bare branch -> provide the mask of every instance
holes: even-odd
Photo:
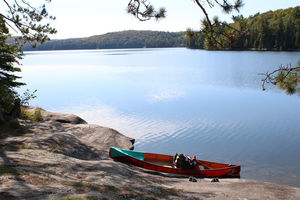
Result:
[[[27,2],[23,0],[21,0],[22,2],[33,10],[35,10],[37,9],[32,6]],[[17,0],[14,1],[16,2]],[[21,6],[20,5],[20,7],[21,7]]]
[[[205,9],[201,4],[199,1],[200,0],[195,0],[196,3],[200,8],[204,14],[207,22],[208,22],[211,32],[213,29],[210,19]]]

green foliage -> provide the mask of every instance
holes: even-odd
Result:
[[[234,16],[233,19],[234,23],[228,24],[226,22],[220,23],[216,18],[213,22],[213,24],[219,24],[213,27],[213,31],[211,31],[207,21],[203,21],[204,28],[201,32],[205,35],[197,36],[199,40],[203,39],[204,48],[209,49],[222,49],[245,50],[251,49],[252,50],[300,50],[300,5],[294,8],[282,9],[274,11],[270,11],[262,14],[257,14],[246,19],[242,16]],[[187,39],[187,46],[190,48],[203,48],[202,45],[191,46],[190,38]]]
[[[0,26],[1,27],[9,26],[13,30],[22,34],[21,40],[19,41],[27,41],[32,42],[36,41],[42,43],[49,40],[48,34],[55,34],[56,30],[51,27],[49,23],[43,23],[46,19],[47,21],[56,19],[54,17],[49,15],[46,8],[46,5],[44,4],[40,6],[34,6],[38,4],[32,3],[27,2],[29,1],[20,0],[8,1],[2,0],[4,5],[1,10],[0,17],[3,23]],[[46,4],[52,1],[50,0],[45,0]]]
[[[289,73],[284,71],[280,71],[276,77],[275,76],[275,81],[278,87],[282,89],[288,94],[293,94],[297,92],[297,88],[299,83],[300,83],[300,78],[299,80],[300,73],[298,72]],[[298,90],[299,95],[300,94],[300,90]]]
[[[37,90],[34,90],[32,93],[29,89],[25,89],[27,90],[23,93],[23,96],[21,96],[21,105],[29,105],[29,101],[37,97],[36,94]]]
[[[21,172],[17,171],[17,170],[10,166],[0,166],[0,176],[5,175],[21,175]]]
[[[5,115],[9,114],[13,110],[15,103],[15,102],[17,98],[17,93],[13,90],[8,87],[7,86],[0,83],[0,112],[4,114]]]
[[[200,32],[196,32],[191,30],[192,29],[187,29],[185,36],[186,38],[187,44],[186,44],[189,48],[193,49],[198,48],[202,48],[200,49],[204,48],[204,34]]]
[[[22,51],[19,42],[26,42],[27,41],[32,42],[34,41],[42,43],[49,39],[47,34],[53,34],[57,31],[48,24],[42,24],[43,19],[54,20],[54,17],[48,15],[45,4],[39,7],[36,7],[26,1],[22,0],[6,1],[2,0],[3,6],[0,12],[0,111],[1,121],[17,117],[19,113],[20,100],[19,95],[15,92],[14,88],[21,86],[26,84],[17,81],[19,77],[14,74],[21,71],[19,67],[15,67],[19,59],[22,59]],[[19,37],[13,42],[8,43],[8,38],[12,38],[8,31],[13,30],[23,35]],[[27,104],[28,100],[35,97],[34,94],[26,93],[21,103]],[[50,2],[52,0],[45,0],[46,2]]]
[[[29,111],[27,108],[27,107],[22,106],[21,109],[21,117],[28,120],[35,121],[42,121],[43,119],[42,113],[42,109],[40,108],[36,108],[34,111],[34,112]]]
[[[262,85],[264,91],[265,89],[265,83],[271,83],[274,85],[276,85],[283,90],[288,94],[293,94],[298,93],[300,96],[300,63],[298,66],[294,67],[289,66],[285,67],[280,66],[280,68],[270,73],[260,74],[265,76],[266,77],[262,80],[263,84]]]
[[[32,113],[27,110],[23,107],[21,107],[21,118],[31,120],[33,121]]]
[[[21,49],[14,44],[10,44],[6,43],[6,39],[9,37],[8,30],[2,17],[0,15],[0,113],[5,116],[9,116],[13,110],[15,106],[19,104],[19,100],[18,95],[14,90],[14,88],[25,84],[17,81],[19,77],[13,74],[16,72],[20,72],[20,68],[14,66],[18,63],[17,59],[21,59],[22,57]]]
[[[130,0],[127,7],[127,11],[130,15],[131,14],[137,18],[141,21],[151,20],[149,19],[154,18],[157,20],[163,18],[165,18],[165,14],[166,12],[165,8],[160,8],[159,10],[155,10],[154,6],[149,2],[146,0]]]
[[[47,42],[38,46],[34,49],[29,45],[24,46],[23,50],[58,50],[81,49],[105,49],[128,48],[147,48],[170,47],[181,47],[185,46],[185,41],[184,32],[171,32],[149,31],[136,31],[133,30],[129,31],[125,31],[109,33],[102,35],[98,35],[86,38],[71,39],[59,40],[55,40]]]
[[[33,121],[42,121],[43,119],[43,117],[41,113],[41,109],[40,108],[36,108],[38,109],[35,109],[35,111],[33,115]]]
[[[31,93],[28,89],[24,92],[23,96],[20,97],[19,94],[12,89],[7,87],[4,85],[0,84],[0,106],[1,104],[0,111],[3,113],[7,115],[11,113],[16,104],[16,101],[20,101],[20,105],[28,105],[30,100],[36,98],[36,94],[35,96],[36,90],[35,91]]]
[[[15,149],[32,149],[32,146],[21,143],[17,144],[0,144],[0,148],[4,148]]]
[[[17,82],[16,79],[21,78],[17,76],[13,74],[13,73],[21,71],[19,67],[15,67],[16,64],[18,64],[18,59],[22,59],[22,53],[20,48],[15,44],[10,44],[6,43],[7,38],[11,37],[10,36],[6,27],[1,26],[4,23],[0,16],[0,83],[0,84],[3,88],[4,86],[8,88],[17,87],[25,84],[23,83]]]
[[[13,88],[19,87],[26,84],[16,80],[20,78],[13,73],[22,71],[19,67],[15,67],[18,63],[17,59],[22,59],[22,53],[20,48],[16,44],[12,43],[6,43],[6,39],[10,36],[7,32],[6,28],[0,26],[0,112],[6,115],[10,114],[17,102],[20,98],[18,94]],[[29,99],[35,98],[35,92],[31,93],[27,90],[21,100],[21,103],[28,104]]]

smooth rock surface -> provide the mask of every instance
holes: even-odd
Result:
[[[35,122],[27,120],[21,120],[20,118],[19,122],[22,126],[26,127],[26,131],[30,133],[34,133],[36,137],[8,137],[2,140],[2,144],[13,144],[17,142],[28,145],[35,149],[42,149],[50,151],[85,160],[104,159],[108,159],[108,151],[110,146],[126,149],[133,149],[134,139],[126,136],[113,129],[91,124],[76,124],[62,123],[49,121],[39,122]]]
[[[29,106],[23,107],[25,107],[27,112],[33,113],[37,110],[35,109],[40,109],[43,117],[43,121],[48,121],[64,123],[77,124],[87,124],[87,122],[78,116],[73,114],[66,114],[62,113],[50,112],[40,108]]]
[[[221,182],[211,182],[211,179],[197,179],[197,182],[190,182],[188,177],[160,173],[111,160],[108,155],[109,145],[127,149],[133,149],[134,139],[127,137],[112,129],[96,125],[64,123],[50,119],[38,122],[21,119],[19,121],[25,132],[18,136],[8,135],[0,140],[0,199],[26,199],[30,200],[49,199],[63,200],[68,199],[163,199],[224,200],[274,200],[300,200],[300,188],[242,179],[219,179]],[[56,113],[58,119],[60,114]]]

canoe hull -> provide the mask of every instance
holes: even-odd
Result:
[[[198,160],[198,162],[210,168],[209,169],[199,170],[186,170],[163,165],[163,163],[169,163],[173,161],[173,157],[171,156],[159,154],[153,154],[149,153],[139,152],[111,147],[109,153],[110,157],[118,161],[128,163],[147,169],[155,171],[176,174],[186,175],[200,177],[239,177],[240,171],[240,166],[235,165],[231,165]],[[161,165],[156,163],[159,161]]]

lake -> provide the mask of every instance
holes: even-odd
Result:
[[[167,48],[162,49],[81,50],[67,51],[49,51],[25,52],[21,75],[27,84],[21,91],[27,88],[32,90],[37,89],[38,98],[31,101],[31,105],[38,106],[50,111],[78,114],[88,122],[113,128],[126,135],[136,139],[135,150],[166,154],[185,153],[191,155],[196,155],[200,159],[241,165],[241,178],[260,180],[300,187],[300,97],[296,95],[287,95],[276,87],[271,85],[267,85],[267,90],[262,92],[261,73],[270,72],[281,65],[295,65],[300,58],[300,52],[275,52],[223,51],[190,50],[183,48]]]

